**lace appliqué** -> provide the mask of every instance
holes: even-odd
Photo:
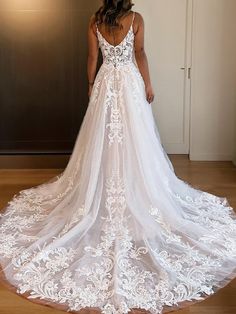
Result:
[[[105,109],[105,110],[107,114],[109,110],[108,120],[109,119],[108,123],[106,125],[106,129],[108,129],[108,134],[109,146],[110,146],[116,141],[121,144],[123,143],[123,124],[122,120],[123,104],[122,95],[120,95],[120,91],[122,90],[122,81],[120,77],[120,73],[115,71],[113,76],[112,74],[109,81],[107,81],[107,93],[105,103],[106,108]]]
[[[126,202],[124,194],[124,183],[117,172],[113,172],[112,177],[106,180],[106,192],[107,194],[105,206],[108,214],[106,217],[102,217],[104,224],[100,243],[95,247],[88,246],[84,247],[84,251],[90,254],[90,258],[94,258],[92,265],[80,267],[75,270],[75,274],[68,270],[69,264],[75,262],[76,250],[70,248],[68,249],[61,247],[55,249],[45,244],[43,248],[39,248],[32,253],[23,252],[18,258],[13,258],[12,262],[17,272],[14,278],[19,282],[18,287],[18,293],[30,292],[29,298],[39,298],[67,304],[70,310],[78,310],[84,307],[100,307],[103,314],[115,313],[119,314],[128,313],[131,307],[139,307],[148,309],[153,308],[158,309],[157,313],[161,313],[161,309],[160,298],[154,301],[157,296],[164,298],[163,291],[164,277],[156,287],[152,290],[154,273],[147,270],[141,269],[138,262],[148,251],[147,247],[143,246],[137,247],[130,233],[128,226],[128,221],[130,216],[124,214],[126,209]],[[111,300],[115,293],[117,293],[123,298],[116,307]],[[55,282],[55,275],[60,272],[60,282]],[[78,282],[87,284],[78,286]]]
[[[73,173],[66,178],[66,187],[63,192],[54,194],[49,194],[47,189],[43,192],[44,187],[46,183],[29,189],[21,190],[17,195],[16,193],[10,202],[9,200],[6,210],[3,214],[0,214],[1,221],[0,228],[0,252],[4,257],[11,258],[18,255],[23,250],[25,241],[32,242],[38,239],[40,237],[27,234],[33,226],[40,222],[44,221],[48,215],[48,211],[44,208],[48,208],[48,206],[56,204],[72,190],[79,167],[80,163],[78,162]],[[65,180],[62,174],[55,178],[54,183],[47,183],[50,184],[55,184],[60,180]],[[67,229],[69,226],[65,226]]]
[[[103,62],[108,65],[111,64],[115,67],[117,67],[125,65],[132,62],[133,54],[133,44],[134,38],[133,27],[131,26],[126,36],[120,44],[116,46],[114,46],[107,42],[100,32],[97,27],[97,34],[99,42],[99,45],[101,49],[103,57]]]
[[[206,192],[201,192],[199,196],[195,198],[188,196],[182,197],[179,195],[172,192],[172,196],[179,202],[184,210],[184,219],[195,223],[203,227],[207,230],[206,234],[199,238],[199,241],[210,244],[214,247],[214,244],[221,243],[222,248],[216,248],[212,249],[212,252],[219,256],[224,257],[228,256],[231,257],[236,256],[236,241],[233,239],[236,239],[236,222],[234,218],[235,214],[232,207],[227,202],[226,198],[221,198]]]
[[[130,215],[125,215],[126,209],[126,201],[124,191],[124,184],[117,171],[106,181],[106,198],[105,207],[108,215],[100,218],[104,221],[100,243],[96,247],[85,246],[83,250],[95,260],[91,265],[75,268],[75,274],[68,270],[68,263],[75,262],[76,251],[72,249],[59,248],[55,249],[46,248],[40,248],[31,257],[23,254],[13,261],[16,268],[20,267],[16,277],[19,282],[19,293],[30,291],[30,298],[41,298],[67,304],[70,310],[79,310],[84,307],[100,307],[103,314],[114,313],[128,313],[131,308],[141,308],[152,311],[152,313],[161,313],[164,305],[172,305],[183,300],[201,299],[203,293],[210,294],[214,292],[210,283],[214,278],[208,271],[220,266],[219,261],[203,255],[182,240],[180,236],[170,231],[170,227],[164,220],[159,210],[151,206],[150,213],[163,228],[163,234],[169,246],[173,243],[181,248],[181,255],[176,254],[170,255],[166,250],[158,251],[157,249],[151,250],[161,265],[158,275],[148,270],[141,269],[138,262],[142,256],[148,253],[148,249],[145,245],[137,247],[130,233],[129,226]],[[170,280],[165,269],[175,271],[177,276],[176,285],[172,288]],[[117,292],[121,299],[117,306],[110,301]],[[63,271],[59,284],[55,282],[54,275]],[[78,286],[76,282],[85,282],[84,287]]]
[[[111,66],[111,68],[107,69],[110,75],[107,81],[107,87],[105,103],[106,109],[106,113],[108,108],[110,109],[109,121],[106,125],[106,129],[108,129],[108,133],[109,147],[116,141],[122,145],[123,139],[123,135],[122,112],[122,101],[121,89],[122,81],[120,78],[121,73],[119,71],[119,67],[124,66],[129,64],[133,64],[133,57],[134,35],[133,28],[134,12],[133,14],[133,19],[129,30],[124,38],[121,43],[115,46],[111,45],[103,36],[98,29],[96,24],[97,35],[99,43],[99,46],[101,49],[103,57],[103,65],[101,69],[105,66]],[[94,97],[96,97],[96,92],[99,86],[94,86]],[[98,85],[99,79],[97,84]]]
[[[122,314],[127,313],[133,308],[140,308],[148,310],[152,313],[161,314],[164,306],[171,306],[176,305],[182,301],[201,300],[205,294],[209,295],[214,292],[214,273],[223,265],[221,255],[214,254],[210,257],[201,253],[190,243],[182,238],[181,234],[171,229],[170,225],[166,222],[160,210],[154,206],[150,206],[149,212],[162,228],[163,247],[167,247],[172,251],[171,255],[166,249],[150,248],[144,245],[137,246],[130,231],[129,222],[131,217],[127,211],[124,183],[118,172],[113,171],[112,176],[106,180],[105,189],[106,196],[105,205],[107,215],[100,218],[103,220],[102,233],[97,246],[85,246],[83,258],[86,254],[90,261],[89,265],[77,266],[73,271],[69,269],[70,265],[79,263],[77,249],[61,247],[53,248],[53,244],[45,245],[32,252],[23,251],[11,259],[16,271],[14,279],[18,281],[18,293],[30,292],[29,298],[41,298],[64,304],[71,310],[77,311],[85,307],[97,307],[101,309],[103,314]],[[142,266],[142,257],[149,254],[153,254],[160,266],[155,273]],[[117,305],[112,301],[114,296],[119,296],[119,301]],[[174,282],[169,275],[170,271],[176,273]],[[67,231],[77,220],[76,216],[71,225],[67,226]],[[59,279],[55,279],[57,274],[61,274]],[[84,212],[81,207],[80,212]]]
[[[175,271],[176,282],[173,288],[168,288],[172,295],[172,304],[176,304],[185,300],[202,300],[204,294],[209,295],[214,293],[214,272],[222,266],[222,259],[215,255],[211,257],[203,254],[198,250],[194,244],[192,244],[177,231],[171,229],[169,224],[165,220],[159,209],[151,206],[150,213],[155,219],[159,226],[161,225],[163,229],[162,234],[163,238],[169,251],[165,250],[151,249],[155,257],[160,263],[160,266],[170,271]],[[174,252],[171,255],[168,251]]]

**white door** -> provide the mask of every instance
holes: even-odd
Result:
[[[191,37],[192,11],[192,0],[135,0],[133,9],[141,13],[144,18],[145,26],[145,48],[149,63],[150,75],[155,94],[155,99],[152,105],[155,118],[160,134],[163,145],[167,153],[176,154],[189,154],[189,115],[190,99]]]

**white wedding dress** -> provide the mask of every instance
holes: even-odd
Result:
[[[104,61],[97,74],[86,113],[67,167],[60,175],[43,184],[20,191],[8,203],[1,215],[0,226],[0,248],[1,280],[17,293],[33,301],[72,312],[76,312],[85,307],[96,309],[105,314],[122,314],[136,308],[144,309],[148,312],[158,314],[178,309],[208,297],[226,284],[236,276],[236,216],[226,199],[195,189],[176,177],[171,163],[162,147],[152,112],[152,108],[146,99],[144,82],[135,61],[133,45],[135,40],[132,25],[121,43],[115,46],[108,43],[97,28],[97,34]]]

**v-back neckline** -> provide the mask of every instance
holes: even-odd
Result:
[[[106,43],[114,48],[115,48],[121,45],[125,40],[129,34],[132,29],[133,31],[133,27],[134,15],[135,14],[133,11],[133,15],[132,19],[131,24],[126,34],[120,43],[116,45],[114,45],[108,42],[107,40],[102,34],[99,30],[97,24],[96,25],[97,32],[99,33]]]

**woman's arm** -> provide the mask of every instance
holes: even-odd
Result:
[[[146,96],[148,102],[151,103],[154,99],[154,95],[151,83],[149,72],[148,62],[144,47],[144,21],[141,15],[137,12],[136,11],[136,15],[135,24],[137,25],[137,29],[135,33],[135,40],[134,44],[135,54],[136,61],[145,84]]]
[[[88,49],[87,68],[87,72],[89,87],[88,96],[90,97],[93,85],[93,84],[96,74],[97,63],[98,57],[99,48],[98,41],[96,34],[96,27],[94,21],[94,14],[90,19],[89,23],[88,32]]]

